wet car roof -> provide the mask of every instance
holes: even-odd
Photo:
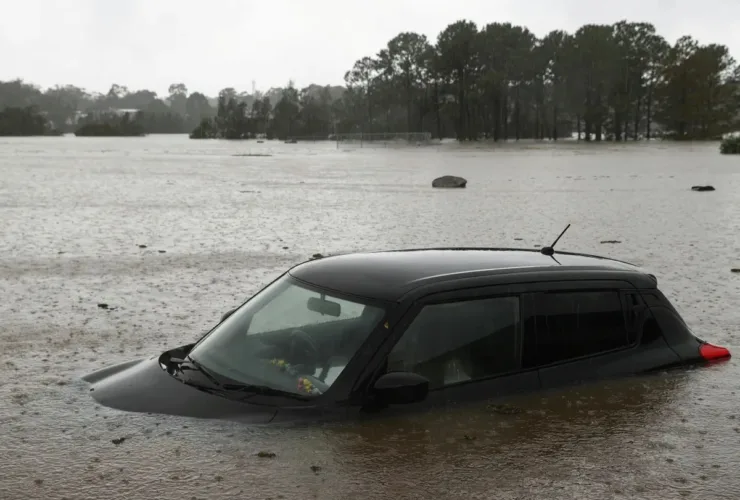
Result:
[[[375,299],[395,301],[414,288],[431,282],[448,280],[483,274],[510,274],[518,269],[528,272],[539,270],[546,271],[583,271],[587,270],[622,271],[644,274],[639,268],[629,263],[592,255],[558,252],[552,257],[545,255],[538,250],[504,249],[443,248],[439,249],[419,249],[347,254],[318,259],[299,264],[290,270],[290,274],[300,280],[326,288]]]

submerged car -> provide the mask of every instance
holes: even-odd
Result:
[[[94,399],[106,406],[122,410],[263,423],[386,414],[496,398],[604,378],[626,376],[730,358],[729,350],[698,339],[657,286],[657,279],[629,263],[596,256],[558,251],[548,247],[541,250],[497,249],[427,249],[348,254],[311,260],[293,267],[240,306],[224,315],[219,323],[196,342],[151,357],[106,368],[86,376]]]

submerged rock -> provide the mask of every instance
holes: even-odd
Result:
[[[467,180],[461,177],[453,176],[446,175],[433,180],[432,185],[433,188],[466,188]]]
[[[708,185],[702,186],[698,185],[696,186],[692,186],[692,191],[704,192],[705,191],[715,191],[714,187],[710,185]]]

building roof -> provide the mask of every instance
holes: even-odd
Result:
[[[629,263],[592,255],[558,252],[552,257],[543,254],[538,250],[504,249],[445,248],[441,249],[420,249],[347,254],[323,258],[299,264],[290,270],[291,275],[301,280],[326,288],[361,296],[383,300],[398,300],[406,293],[419,286],[433,282],[492,274],[510,274],[518,269],[529,272],[538,270],[547,271],[558,271],[597,270],[642,273],[640,269]]]

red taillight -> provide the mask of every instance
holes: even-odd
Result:
[[[723,347],[717,346],[707,343],[703,343],[700,347],[700,354],[703,359],[707,361],[711,361],[729,358],[731,355],[729,350]]]

